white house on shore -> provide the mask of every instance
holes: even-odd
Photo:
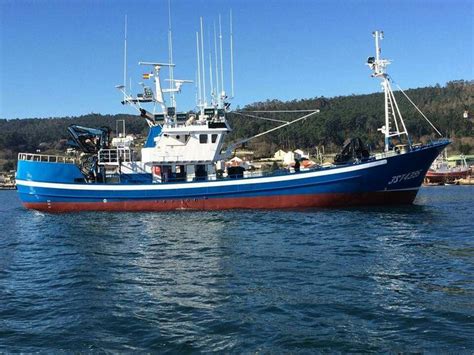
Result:
[[[295,162],[295,157],[296,159],[295,153],[293,151],[289,151],[285,153],[283,161],[284,165],[289,165]]]
[[[273,159],[273,160],[280,161],[287,165],[292,163],[295,162],[295,159],[303,159],[301,158],[309,159],[309,154],[300,149],[297,149],[293,151],[284,152],[286,151],[280,149],[274,154]]]
[[[273,160],[282,161],[283,161],[286,153],[285,151],[280,149],[281,150],[279,150],[274,154],[273,159]]]

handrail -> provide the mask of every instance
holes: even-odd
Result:
[[[54,163],[58,163],[75,164],[76,162],[75,158],[64,156],[54,155],[50,155],[31,153],[19,153],[18,156],[18,160],[31,161],[41,162]]]
[[[132,160],[133,151],[128,148],[116,148],[114,149],[102,149],[99,151],[98,164],[104,164],[108,163],[111,164],[117,164],[120,162],[131,162]]]

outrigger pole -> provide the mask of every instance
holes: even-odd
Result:
[[[278,126],[258,134],[251,137],[240,140],[230,145],[226,150],[224,154],[226,156],[230,156],[235,149],[242,144],[243,144],[254,139],[275,131],[293,124],[300,121],[308,118],[315,115],[321,111],[318,109],[312,111],[308,114],[291,121],[286,122]],[[293,112],[291,111],[285,111],[288,112]],[[235,113],[239,114],[240,113],[234,112]]]

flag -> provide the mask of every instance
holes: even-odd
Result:
[[[143,75],[143,79],[148,79],[152,76],[151,75],[150,73],[146,73],[144,74]]]

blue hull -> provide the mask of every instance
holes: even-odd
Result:
[[[77,182],[83,177],[78,168],[74,164],[51,163],[20,160],[18,164],[17,185],[20,198],[26,207],[46,211],[57,212],[87,210],[109,210],[120,211],[192,209],[269,208],[291,208],[412,203],[428,169],[433,161],[449,142],[441,141],[430,145],[418,148],[408,153],[366,162],[304,172],[289,174],[230,180],[225,179],[212,181],[154,184],[114,184]]]

